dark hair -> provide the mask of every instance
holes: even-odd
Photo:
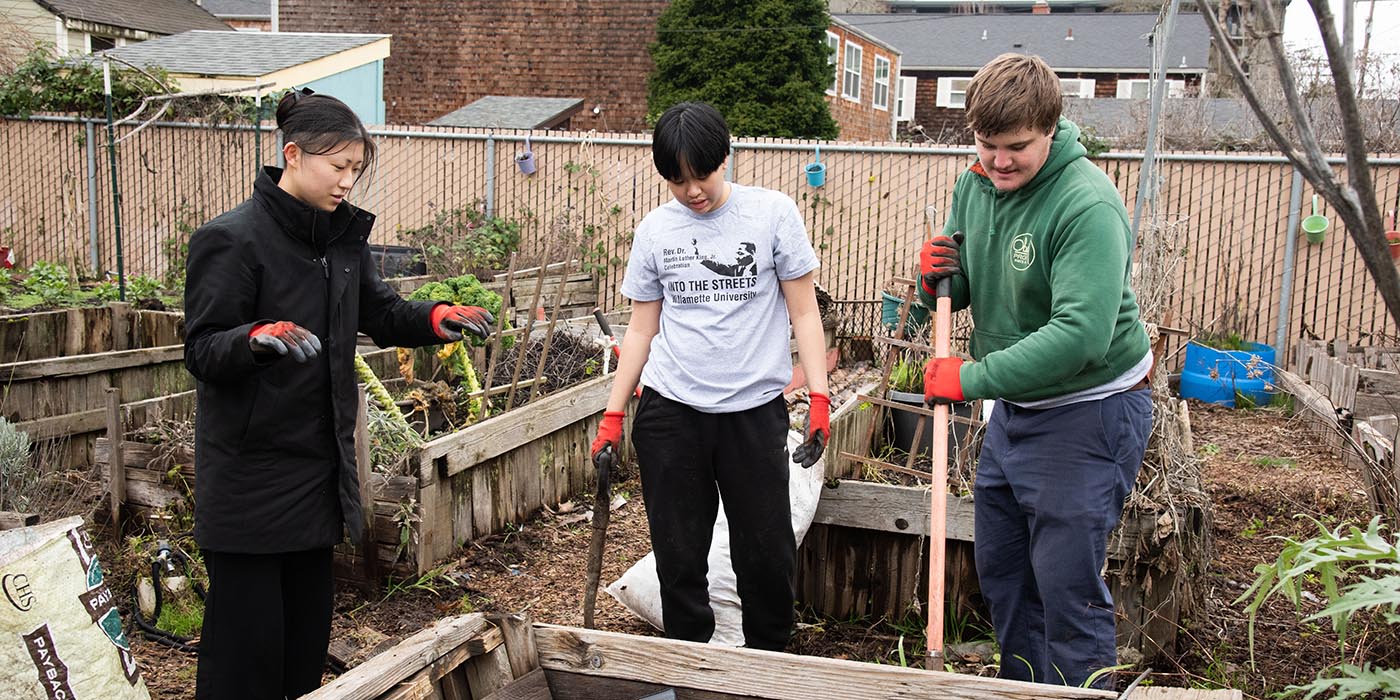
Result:
[[[658,172],[668,181],[677,181],[683,178],[687,169],[693,177],[702,178],[714,172],[724,161],[730,151],[730,133],[723,116],[711,105],[698,102],[682,102],[666,110],[659,119],[654,130],[652,145],[653,161]]]
[[[315,155],[325,155],[334,151],[341,143],[357,140],[363,144],[365,162],[361,173],[369,172],[376,156],[376,145],[359,118],[349,106],[333,96],[313,93],[309,88],[292,89],[280,100],[276,112],[276,121],[287,142],[295,142],[303,152]]]

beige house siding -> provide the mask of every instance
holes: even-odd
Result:
[[[0,0],[0,32],[5,36],[0,41],[0,66],[8,66],[17,61],[34,48],[37,42],[55,43],[59,27],[56,18],[32,0]]]

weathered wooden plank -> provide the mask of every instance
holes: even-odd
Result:
[[[0,377],[7,381],[17,381],[35,379],[47,379],[91,374],[111,370],[183,360],[184,345],[170,345],[160,347],[90,354],[67,357],[0,364]]]
[[[373,489],[370,483],[370,478],[373,471],[373,462],[370,451],[371,447],[368,430],[367,399],[364,387],[360,386],[357,391],[357,406],[354,439],[359,495],[364,524],[363,531],[359,534],[362,547],[367,551],[373,551],[376,541],[376,519],[373,515],[374,507]],[[363,556],[365,584],[375,585],[379,580],[378,556]]]
[[[865,441],[876,412],[856,397],[846,401],[833,412],[830,419],[831,436],[824,455],[825,475],[828,479],[856,477],[860,472],[860,466],[851,460],[843,457],[841,453],[868,454],[870,447]],[[874,391],[874,383],[858,389],[858,394],[867,394]]]
[[[490,625],[482,614],[471,614],[441,620],[334,680],[312,693],[302,696],[303,700],[376,700],[399,684],[487,629]]]
[[[125,478],[126,474],[125,463],[122,452],[122,445],[124,441],[124,425],[121,415],[121,394],[119,389],[109,388],[107,392],[107,434],[112,455],[110,460],[115,464],[124,466],[108,469],[108,490],[110,497],[110,508],[111,522],[119,533],[121,528],[121,509],[126,497]]]
[[[938,697],[1019,700],[1066,698],[1116,698],[1116,693],[879,665],[688,642],[537,624],[535,630],[542,669],[574,673],[776,700],[808,700],[815,697],[839,697],[847,699],[893,700]]]
[[[430,442],[423,448],[424,464],[429,465],[440,456],[448,458],[445,473],[437,474],[430,471],[420,475],[424,481],[457,473],[601,411],[605,408],[612,381],[612,376],[602,376],[533,402],[528,410],[509,412]]]
[[[498,646],[478,656],[473,656],[462,665],[472,697],[484,697],[505,687],[513,680],[506,650]]]
[[[538,653],[530,620],[527,616],[521,613],[488,615],[488,620],[500,630],[503,636],[512,675],[518,679],[539,668]]]
[[[603,676],[594,676],[555,670],[543,670],[554,700],[635,700],[652,696],[670,689],[670,686],[631,680],[620,679]],[[682,688],[677,697],[687,700],[748,700],[756,696]],[[837,698],[842,696],[826,695],[817,697]]]
[[[536,668],[523,675],[517,677],[514,681],[497,691],[479,700],[555,700],[543,669]],[[642,697],[638,695],[632,698]]]
[[[25,513],[10,511],[0,511],[0,530],[7,530],[33,526],[40,524],[40,515],[36,513]]]
[[[930,492],[927,488],[899,486],[866,482],[843,480],[822,489],[814,521],[819,523],[923,536],[929,535]],[[949,494],[947,498],[947,538],[972,541],[974,537],[972,501]]]

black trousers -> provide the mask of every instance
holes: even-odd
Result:
[[[196,700],[279,700],[295,698],[319,688],[327,653],[333,604],[332,552],[330,548],[279,554],[234,554],[203,551],[210,581],[199,648],[196,687]]]
[[[796,547],[791,525],[786,440],[789,420],[782,395],[759,407],[735,413],[703,413],[646,388],[634,420],[632,437],[639,461],[649,527],[659,578],[664,630],[667,637],[707,643],[716,625],[709,601],[707,574],[712,533],[721,497],[729,525],[732,562],[742,608],[745,643],[747,647],[782,651],[788,642],[794,622],[794,575]]]

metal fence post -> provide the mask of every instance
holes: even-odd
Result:
[[[100,265],[97,198],[98,194],[96,163],[96,130],[93,121],[84,120],[87,175],[88,221],[90,248],[90,263],[94,274],[100,276],[103,272]]]
[[[1289,217],[1286,226],[1286,241],[1283,265],[1283,270],[1278,308],[1277,330],[1275,343],[1276,357],[1282,358],[1287,356],[1287,334],[1291,315],[1292,287],[1296,259],[1297,236],[1302,200],[1303,177],[1295,167],[1293,173],[1290,197]]]
[[[121,197],[116,155],[116,142],[113,115],[113,102],[110,73],[110,59],[105,59],[103,63],[104,75],[104,97],[106,117],[107,147],[111,177],[113,208],[112,214],[114,229],[118,283],[118,299],[125,302],[126,285],[120,212],[121,206]]]
[[[494,215],[495,193],[495,139],[488,135],[485,141],[485,193],[484,215],[489,218]]]

